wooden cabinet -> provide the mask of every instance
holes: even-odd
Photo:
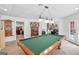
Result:
[[[37,27],[31,27],[31,36],[37,36],[39,33],[38,34],[39,30],[38,32],[39,28]]]
[[[5,46],[4,34],[4,31],[2,30],[0,30],[0,47],[2,50]]]
[[[39,23],[37,22],[31,22],[30,26],[31,24],[31,36],[35,36],[39,35]]]
[[[4,20],[4,24],[5,36],[12,36],[12,21],[10,20]]]

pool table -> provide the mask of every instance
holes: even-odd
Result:
[[[34,37],[23,39],[18,41],[17,43],[18,45],[24,53],[24,54],[29,55],[46,55],[58,48],[59,50],[60,48],[62,39],[65,39],[65,36],[63,35],[56,35],[48,34],[46,35],[42,35]]]

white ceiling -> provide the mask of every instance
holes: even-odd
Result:
[[[48,5],[44,4],[43,5],[45,6],[40,6],[36,4],[0,4],[0,13],[6,15],[14,16],[18,17],[31,18],[31,19],[34,18],[38,18],[38,17],[44,8],[42,7],[47,6],[49,7],[50,14],[51,12],[52,17],[59,18],[61,18],[69,15],[77,12],[77,11],[79,11],[74,9],[79,7],[79,5],[77,4],[46,4]],[[50,17],[47,10],[44,12],[44,15]],[[4,11],[4,9],[8,9],[8,11]]]

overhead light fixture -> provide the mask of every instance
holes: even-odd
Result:
[[[43,4],[38,4],[39,6],[43,6]]]
[[[79,10],[79,8],[75,8],[75,10]]]
[[[54,20],[52,19],[51,18],[50,23],[54,23]]]
[[[50,23],[54,23],[54,21],[50,21]]]
[[[49,20],[45,20],[45,23],[49,23]]]
[[[38,21],[37,19],[38,23],[39,22],[43,21],[43,17],[42,19],[40,14]]]
[[[45,23],[54,23],[52,17],[52,16],[48,8],[50,8],[48,6],[44,6],[44,8],[40,14],[38,21],[40,22],[44,20],[45,20]],[[46,17],[44,17],[44,13],[47,9],[48,13],[49,17],[50,15],[50,19],[47,15]],[[43,6],[43,5],[42,4],[42,6]]]
[[[8,11],[9,10],[5,8],[1,8],[0,6],[0,9],[4,11]]]
[[[38,19],[38,23],[39,22],[43,21],[43,19]]]
[[[4,11],[8,11],[8,9],[4,9]]]

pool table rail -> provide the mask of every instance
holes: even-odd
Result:
[[[20,47],[26,55],[33,55],[32,51],[23,44],[22,43],[18,41],[17,43],[19,47],[20,45]]]
[[[47,49],[41,53],[39,54],[42,55],[47,55],[54,51],[56,49],[61,46],[61,41],[58,41],[52,45]],[[47,51],[47,52],[46,53],[46,51]]]
[[[50,46],[48,46],[50,47],[46,49],[42,51],[41,51],[40,55],[47,55],[54,51],[54,50],[58,48],[59,49],[61,45],[62,40],[67,38],[64,36],[62,38]],[[26,55],[34,55],[34,53],[26,46],[20,42],[20,39],[17,43],[19,47],[20,45],[20,47]]]

